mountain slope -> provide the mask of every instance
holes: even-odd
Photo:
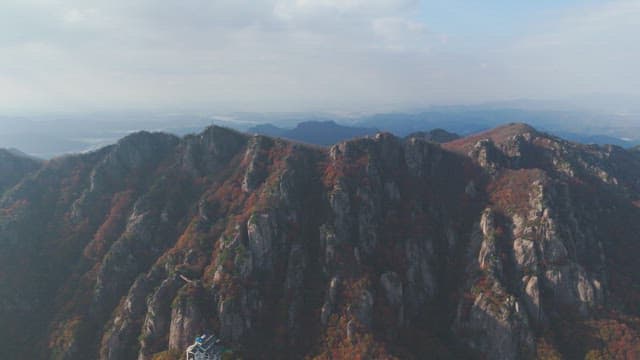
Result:
[[[512,124],[440,146],[415,136],[404,140],[385,134],[344,142],[325,150],[261,136],[249,136],[217,127],[183,138],[157,133],[137,133],[97,152],[55,159],[18,185],[0,201],[0,357],[8,359],[29,357],[63,359],[150,359],[155,355],[181,354],[196,334],[212,330],[237,354],[250,358],[422,358],[426,352],[437,358],[532,358],[601,356],[606,358],[638,355],[640,270],[637,263],[640,203],[640,157],[621,148],[578,145],[547,135],[523,124]]]
[[[28,174],[33,172],[40,167],[40,162],[34,159],[10,149],[0,149],[0,196],[7,190],[15,185],[24,177]]]

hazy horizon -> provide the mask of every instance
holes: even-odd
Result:
[[[71,1],[24,0],[3,2],[0,8],[0,115],[116,111],[255,112],[358,112],[413,111],[433,105],[473,104],[521,99],[565,100],[602,94],[626,98],[621,104],[636,108],[640,92],[639,52],[635,39],[640,30],[640,1],[540,1],[535,3],[395,0],[339,0],[184,1],[159,4],[151,1]]]

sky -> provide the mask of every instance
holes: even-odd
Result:
[[[302,111],[399,111],[441,104],[464,104],[526,98],[539,99],[558,99],[591,94],[623,94],[632,98],[640,95],[640,0],[603,1],[591,0],[541,0],[537,1],[477,0],[69,0],[1,0],[0,5],[0,115],[40,112],[71,112],[111,110]]]

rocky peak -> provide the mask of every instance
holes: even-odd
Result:
[[[506,142],[517,137],[535,137],[541,135],[538,131],[529,125],[522,123],[512,123],[489,130],[458,139],[447,143],[444,146],[450,150],[467,153],[480,141],[486,139],[490,140],[499,147]]]
[[[443,129],[432,129],[434,130],[415,132],[410,134],[405,138],[406,140],[413,139],[420,139],[437,143],[444,143],[452,141],[460,138],[461,137],[457,134],[449,132]]]
[[[237,148],[245,144],[248,138],[247,135],[234,130],[223,127],[213,125],[204,130],[201,134],[197,136],[198,142],[200,142],[205,148],[210,153],[221,158],[228,158],[234,155]]]
[[[128,174],[134,171],[144,172],[146,168],[151,168],[162,160],[177,146],[179,139],[175,136],[162,133],[153,133],[142,131],[130,135],[122,139],[116,144],[111,147],[108,153],[94,170],[91,179],[91,189],[95,191],[104,191],[103,187],[114,186],[120,186]]]
[[[248,164],[246,173],[243,180],[242,187],[243,191],[248,192],[255,190],[266,178],[268,174],[268,166],[270,165],[269,152],[274,144],[273,140],[264,136],[256,135],[250,139],[242,162]]]
[[[146,163],[153,162],[153,158],[172,148],[178,144],[179,138],[175,136],[163,133],[153,133],[145,131],[141,131],[130,135],[118,141],[114,148],[107,157],[108,161],[116,162],[125,167],[131,168],[140,166]]]
[[[202,176],[214,172],[218,171],[226,166],[230,160],[240,152],[245,146],[248,140],[249,136],[230,129],[225,128],[213,125],[204,130],[205,131],[198,135],[186,136],[182,143],[183,150],[180,151],[182,169],[198,176]]]

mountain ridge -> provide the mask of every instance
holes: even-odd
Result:
[[[181,353],[202,330],[213,331],[237,354],[256,359],[275,354],[283,358],[418,358],[427,352],[443,358],[517,358],[635,354],[640,324],[634,302],[640,298],[640,273],[635,262],[640,196],[640,156],[622,148],[581,145],[550,136],[522,124],[510,124],[492,131],[440,145],[415,137],[401,139],[387,133],[347,141],[322,149],[264,136],[252,136],[214,126],[197,135],[183,137],[145,132],[130,135],[111,146],[90,153],[53,159],[5,192],[0,201],[0,311],[2,326],[0,356],[10,359],[32,342],[33,356],[58,359],[144,359]],[[613,337],[602,339],[599,330],[608,329]]]
[[[6,190],[14,186],[23,178],[29,174],[36,171],[40,165],[40,161],[30,157],[14,149],[4,149],[0,148],[0,195]]]

